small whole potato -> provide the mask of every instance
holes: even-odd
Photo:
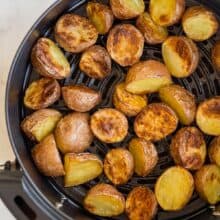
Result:
[[[68,61],[61,50],[60,49],[53,41],[48,38],[40,38],[34,46],[32,50],[31,57],[31,61],[33,66],[38,73],[43,76],[58,79],[62,79],[68,77],[70,74],[70,65]]]
[[[214,66],[217,71],[220,71],[220,40],[216,42],[212,49],[211,54],[212,62]]]
[[[64,101],[68,108],[80,112],[85,112],[89,111],[101,102],[101,94],[97,91],[83,85],[70,85],[62,87],[62,94]]]
[[[209,158],[212,164],[213,163],[214,163],[220,167],[220,136],[216,137],[215,137],[210,144],[208,150]]]
[[[130,66],[138,62],[143,52],[144,42],[144,38],[140,31],[134,26],[130,24],[121,24],[114,26],[110,31],[107,40],[107,49],[112,59],[117,63],[124,67],[125,66]]]
[[[105,48],[98,45],[94,45],[89,48],[82,54],[79,65],[80,70],[90,77],[101,80],[102,79],[109,75],[111,72],[111,59],[106,49]]]
[[[84,199],[84,208],[91,213],[100,216],[106,217],[110,217],[119,215],[123,213],[125,208],[125,200],[123,194],[120,193],[116,188],[111,185],[103,183],[100,183],[91,188]]]
[[[54,133],[58,148],[63,154],[68,153],[78,153],[82,152],[88,148],[92,142],[93,140],[93,135],[89,126],[89,115],[86,113],[81,113],[76,112],[68,114],[61,119],[58,123]]]
[[[79,53],[83,51],[91,46],[96,43],[98,37],[98,33],[96,29],[92,23],[86,18],[72,13],[73,14],[66,14],[61,17],[60,17],[55,26],[55,38],[57,43],[65,50],[69,52],[75,53]]]
[[[113,184],[116,185],[126,184],[131,177],[132,177],[134,170],[134,160],[132,155],[128,150],[121,148],[117,148],[109,151],[106,155],[104,161],[104,173]]]
[[[28,87],[25,92],[24,101],[24,105],[29,108],[35,110],[46,108],[51,105],[59,99],[61,94],[60,87],[59,83],[54,79],[48,78],[42,78],[40,79],[35,81],[31,83]]]
[[[169,36],[165,41],[162,46],[162,55],[165,63],[168,69],[173,76],[178,78],[187,77],[193,73],[196,69],[198,65],[199,61],[199,52],[197,47],[195,43],[190,39],[186,37],[182,36]]]

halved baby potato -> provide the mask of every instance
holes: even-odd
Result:
[[[62,94],[64,101],[68,108],[80,112],[85,112],[89,111],[93,108],[100,103],[101,99],[101,94],[97,91],[83,85],[70,85],[62,87]]]
[[[95,154],[87,153],[78,153],[80,154],[72,153],[66,153],[64,157],[64,170],[65,168],[64,185],[66,187],[76,186],[82,184],[83,184],[97,177],[101,174],[103,170],[103,166],[102,162]]]
[[[218,29],[219,25],[216,17],[214,13],[210,10],[201,5],[199,6],[193,6],[187,9],[184,14],[182,19],[182,23],[183,29],[186,35],[193,40],[198,41],[203,41],[208,39],[216,33]]]
[[[100,216],[106,217],[110,217],[119,215],[123,213],[125,208],[125,200],[123,194],[120,193],[116,188],[111,185],[103,183],[100,183],[91,188],[84,199],[84,208],[91,213]]]
[[[109,75],[111,72],[111,59],[106,49],[105,48],[98,45],[94,45],[89,48],[82,54],[79,65],[80,70],[90,77],[101,80],[102,79]]]
[[[190,39],[186,37],[182,36],[169,36],[165,41],[162,46],[162,55],[165,63],[167,67],[171,74],[172,75],[179,78],[183,77],[187,77],[193,73],[196,69],[198,65],[199,59],[199,52],[197,47],[195,43]]]
[[[131,177],[132,177],[134,170],[134,160],[132,155],[128,150],[121,148],[117,148],[109,151],[106,155],[104,161],[104,173],[113,184],[116,185],[126,184]]]
[[[120,24],[115,26],[110,30],[107,41],[107,49],[111,57],[114,61],[122,66],[130,66],[138,62],[143,52],[144,42],[144,38],[141,32],[134,26],[130,24]]]
[[[125,84],[126,82],[126,90],[131,93],[138,94],[145,94],[149,93],[156,92],[163,86],[171,84],[172,82],[171,76],[166,67],[164,64],[158,61],[154,60],[148,60],[146,61],[141,61],[134,65],[130,68],[127,74]]]
[[[77,53],[79,53],[83,51],[91,46],[96,43],[98,37],[98,33],[96,29],[92,23],[86,18],[72,13],[73,14],[66,14],[59,18],[59,19],[56,24],[55,29],[55,38],[57,43],[68,52]]]
[[[216,42],[212,49],[212,54],[211,59],[212,57],[212,62],[214,66],[217,71],[220,71],[220,40]]]
[[[212,162],[210,163],[214,163],[220,167],[220,136],[216,137],[215,137],[212,141],[209,146],[208,152],[210,161]]]
[[[194,190],[194,181],[193,177],[190,172],[183,168],[183,167],[178,166],[174,166],[169,168],[165,171],[162,174],[157,180],[155,187],[155,194],[158,202],[162,209],[166,211],[174,211],[181,210],[190,200]]]
[[[216,96],[214,97],[209,99],[202,102],[198,107],[196,115],[196,122],[200,129],[206,134],[210,135],[219,136],[220,134],[220,96]]]
[[[159,95],[161,100],[168,105],[174,110],[182,124],[187,125],[191,124],[194,121],[196,113],[196,105],[195,96],[187,90],[182,87],[181,86],[176,84],[166,86],[162,87],[159,91]]]
[[[29,85],[25,92],[24,101],[24,105],[29,108],[35,110],[46,108],[51,105],[59,99],[61,94],[60,87],[59,83],[54,79],[48,78],[41,78],[41,79],[34,81]]]
[[[70,74],[70,65],[68,61],[61,50],[60,49],[53,41],[48,38],[40,38],[34,46],[32,50],[31,57],[31,61],[33,66],[38,73],[43,76],[58,79],[62,79],[68,77]]]
[[[158,161],[158,154],[154,144],[141,138],[133,138],[129,143],[129,150],[131,153],[134,159],[134,169],[136,174],[140,176],[145,177],[153,170],[156,165]]]
[[[63,176],[65,173],[61,158],[60,157],[53,134],[51,134],[46,137],[39,143],[33,147],[32,151],[31,151],[34,162],[40,172],[46,176]]]
[[[34,141],[40,141],[45,137],[52,133],[56,126],[59,120],[61,119],[62,115],[59,111],[52,109],[41,109],[37,111],[36,111],[30,115],[29,115],[26,117],[24,119],[21,124],[21,127],[27,137]]]
[[[136,134],[139,138],[142,138],[148,141],[158,141],[164,138],[176,130],[178,123],[178,119],[174,111],[168,106],[162,103],[153,103],[149,105],[139,113],[135,119],[134,124],[134,130]]]

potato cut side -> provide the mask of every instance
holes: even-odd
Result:
[[[220,39],[219,42],[218,40],[214,46],[213,46],[212,51],[212,55],[211,59],[212,57],[212,62],[217,71],[220,71]]]
[[[212,141],[209,146],[208,152],[209,154],[209,158],[212,164],[213,163],[214,163],[220,167],[220,136],[216,137],[212,140]]]

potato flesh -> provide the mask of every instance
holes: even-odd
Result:
[[[208,152],[209,152],[209,157],[211,162],[216,164],[216,165],[220,166],[220,136],[216,137],[215,137],[210,144]]]

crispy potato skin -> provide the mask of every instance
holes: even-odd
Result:
[[[212,164],[213,163],[214,163],[220,167],[220,136],[216,137],[215,137],[210,144],[208,150],[209,158]]]
[[[60,157],[56,144],[53,134],[51,134],[46,137],[39,143],[33,147],[32,151],[31,151],[34,162],[40,172],[46,176],[63,176],[65,173],[61,158]]]
[[[143,186],[140,186],[133,188],[128,195],[127,199],[126,200],[126,210],[125,208],[126,213],[131,220],[147,220],[154,219],[152,218],[156,215],[158,207],[157,206],[157,201],[155,196],[153,192],[147,187]]]
[[[82,54],[79,65],[81,71],[82,71],[87,75],[90,77],[101,80],[102,79],[109,75],[111,72],[111,59],[106,49],[105,48],[98,45],[94,45],[89,48]]]
[[[68,85],[70,86],[66,86],[62,87],[62,94],[65,104],[66,102],[67,107],[73,110],[80,112],[85,112],[89,111],[101,102],[101,94],[95,90],[92,89],[83,85]]]
[[[86,9],[89,20],[91,21],[96,28],[99,33],[101,34],[105,34],[108,32],[112,25],[114,20],[114,17],[112,12],[110,8],[106,5],[96,2],[88,2]]]
[[[206,155],[206,144],[202,134],[196,127],[184,127],[179,130],[172,139],[170,149],[171,155],[177,165],[179,165],[187,169],[192,170],[197,170],[201,168],[205,161]]]
[[[94,135],[100,140],[106,143],[114,143],[122,141],[126,136],[128,131],[128,122],[126,117],[119,111],[115,109],[111,108],[105,108],[99,110],[92,115],[90,123],[91,129]]]
[[[217,71],[220,71],[220,39],[219,42],[218,40],[214,46],[213,46],[211,54],[212,62],[214,66]]]
[[[124,197],[116,188],[111,185],[103,183],[100,183],[91,188],[88,192],[84,200],[84,208],[91,213],[92,213],[99,216],[103,216],[110,217],[119,215],[123,213],[125,208],[125,201]],[[99,205],[95,203],[97,201],[94,199],[101,197],[102,197],[102,205],[105,206],[107,202],[111,199],[114,199],[114,204],[112,200],[112,207],[107,210],[103,210],[101,211],[98,209],[101,204],[99,204]],[[117,205],[116,203],[117,200]]]
[[[65,116],[59,121],[55,130],[55,137],[59,150],[63,153],[78,153],[82,152],[88,148],[92,142],[93,140],[93,136],[91,130],[89,126],[89,115],[86,113],[80,113],[74,112],[76,113],[71,113]]]
[[[108,152],[104,160],[104,172],[105,174],[111,182],[115,185],[119,185],[127,183],[130,178],[132,177],[134,170],[134,160],[132,155],[128,150],[121,148],[116,148],[118,149],[113,149]]]
[[[134,130],[137,136],[146,140],[147,141],[158,141],[164,138],[168,135],[175,131],[178,123],[178,119],[174,111],[168,106],[162,103],[153,103],[149,105],[139,113],[135,119],[134,124]]]
[[[141,138],[133,138],[129,143],[129,150],[133,156],[134,160],[135,173],[140,176],[145,177],[153,170],[156,165],[158,161],[158,154],[154,144]]]
[[[59,18],[59,19],[56,24],[55,29],[55,38],[57,43],[68,52],[77,53],[79,53],[83,51],[91,46],[96,43],[98,37],[98,33],[96,29],[92,23],[86,18],[75,14],[66,14]]]
[[[144,38],[140,31],[134,26],[130,24],[121,24],[114,26],[110,31],[107,40],[107,49],[112,59],[116,62],[122,66],[130,66],[138,62],[143,52],[144,42]]]
[[[35,110],[46,108],[51,105],[59,99],[61,94],[60,87],[59,83],[54,79],[46,78],[42,78],[38,80],[31,83],[28,87],[25,92],[24,101],[24,105],[29,108]]]

